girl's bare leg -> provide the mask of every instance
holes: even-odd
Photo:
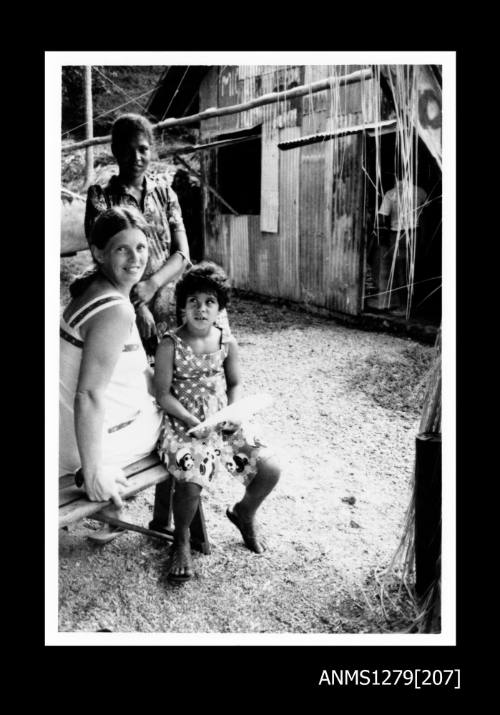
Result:
[[[248,548],[257,553],[262,553],[267,548],[264,540],[259,534],[255,522],[256,511],[264,500],[274,488],[279,480],[281,470],[275,458],[263,452],[259,457],[257,464],[257,474],[246,488],[245,493],[241,501],[235,504],[231,513],[236,516],[236,522],[228,512],[228,517],[240,530]]]
[[[169,572],[169,577],[178,578],[189,578],[193,575],[190,542],[190,526],[198,507],[201,490],[199,485],[188,482],[176,482],[173,501],[174,524],[175,528]]]

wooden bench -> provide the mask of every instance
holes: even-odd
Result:
[[[173,498],[175,487],[175,480],[165,469],[156,453],[152,453],[148,457],[127,466],[124,471],[128,484],[121,497],[125,500],[150,487],[155,486],[155,496],[152,520],[147,527],[130,523],[117,518],[106,511],[111,502],[93,502],[88,499],[83,487],[76,487],[74,474],[63,475],[59,480],[59,527],[63,528],[75,523],[84,518],[89,518],[128,530],[134,531],[173,542]],[[205,554],[210,554],[210,548],[201,500],[191,526],[191,547]]]

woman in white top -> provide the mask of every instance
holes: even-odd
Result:
[[[149,454],[155,447],[158,438],[161,416],[150,392],[150,370],[135,322],[135,312],[129,298],[131,289],[141,278],[148,259],[148,225],[140,213],[131,208],[115,207],[106,211],[96,220],[90,239],[90,245],[96,268],[74,281],[70,289],[72,299],[61,318],[60,377],[60,475],[82,468],[86,492],[91,501],[111,500],[117,508],[121,508],[120,485],[126,483],[121,468]]]

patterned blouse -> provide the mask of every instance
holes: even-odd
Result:
[[[88,239],[95,220],[100,213],[113,206],[130,206],[140,211],[144,216],[146,220],[153,228],[152,234],[149,238],[149,257],[144,276],[144,280],[162,267],[170,255],[171,243],[171,231],[178,230],[185,230],[178,198],[165,177],[158,177],[144,176],[145,188],[142,207],[137,200],[120,181],[118,176],[114,175],[105,187],[96,184],[88,188],[85,218],[85,234]]]
[[[149,257],[142,279],[145,280],[158,271],[170,256],[171,248],[171,231],[185,230],[180,205],[176,194],[170,186],[165,176],[145,176],[143,199],[140,206],[136,198],[120,181],[118,176],[113,175],[105,187],[97,184],[88,188],[85,218],[85,233],[88,240],[95,220],[100,213],[114,206],[132,207],[140,211],[153,230],[148,237]],[[165,285],[157,291],[149,306],[160,334],[167,329],[174,329],[177,325],[175,298],[175,280]]]

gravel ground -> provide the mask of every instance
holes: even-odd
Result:
[[[59,631],[76,631],[228,633],[371,633],[408,631],[414,616],[413,606],[394,581],[388,583],[384,610],[380,601],[380,575],[389,565],[400,539],[411,491],[415,436],[418,430],[425,377],[433,351],[431,347],[383,333],[365,332],[280,306],[234,298],[228,312],[233,331],[239,341],[245,393],[269,392],[275,400],[264,419],[282,462],[282,480],[258,513],[270,549],[261,555],[252,554],[243,545],[235,527],[225,517],[225,508],[240,498],[241,485],[221,478],[210,493],[202,495],[212,550],[211,555],[194,554],[195,577],[183,587],[171,587],[165,581],[168,550],[164,543],[131,531],[106,546],[96,546],[83,537],[100,525],[89,519],[60,533],[59,566]],[[126,518],[146,525],[151,515],[154,489],[128,502]],[[62,270],[72,272],[71,259],[67,259]]]

